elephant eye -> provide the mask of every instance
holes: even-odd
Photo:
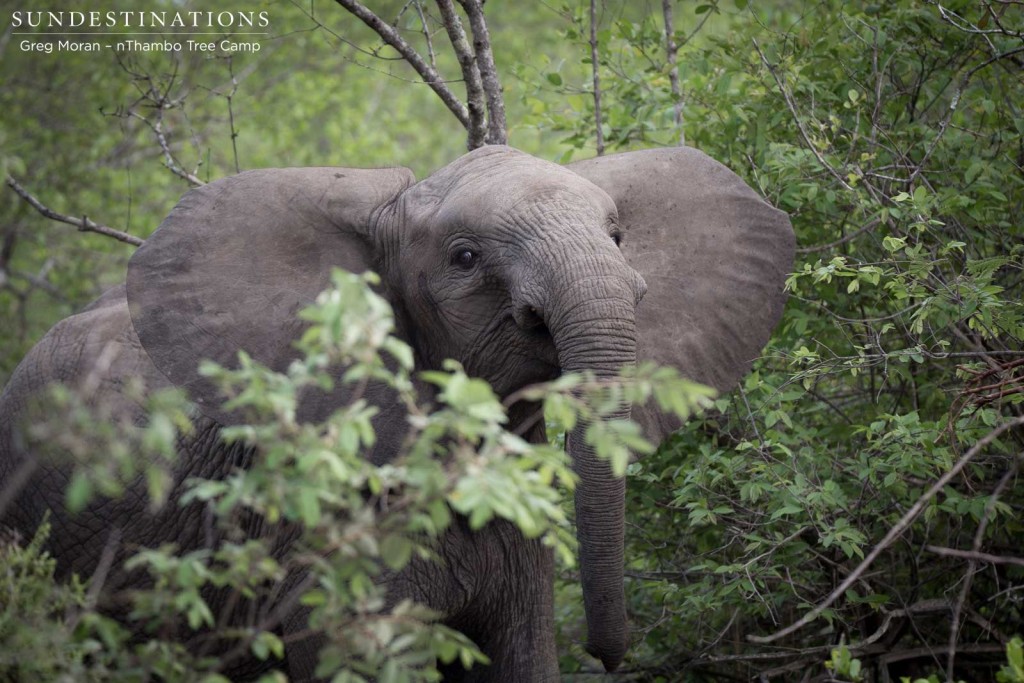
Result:
[[[621,233],[615,230],[611,235],[613,241],[617,247],[621,245],[622,237]]]
[[[452,263],[458,267],[464,269],[472,268],[475,264],[478,258],[475,252],[465,247],[454,252],[452,259]]]

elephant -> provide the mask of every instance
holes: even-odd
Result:
[[[197,409],[195,434],[180,444],[180,476],[224,477],[238,458],[218,440],[218,430],[241,419],[223,406],[216,387],[196,370],[202,358],[233,367],[239,350],[282,372],[298,354],[291,344],[304,328],[296,313],[328,285],[332,268],[379,273],[379,290],[394,309],[396,334],[413,348],[416,369],[438,369],[446,358],[458,359],[468,374],[486,379],[500,396],[573,370],[608,377],[644,359],[676,367],[685,376],[725,392],[747,372],[782,315],[785,278],[793,265],[795,238],[787,215],[773,207],[729,169],[695,148],[679,147],[623,152],[559,166],[504,145],[475,149],[418,182],[407,168],[295,168],[250,170],[189,191],[129,261],[126,283],[54,327],[23,360],[0,397],[0,485],[11,480],[27,457],[18,425],[30,397],[51,381],[75,382],[90,374],[96,390],[130,413],[140,408],[120,395],[125,377],[144,377],[149,388],[184,387]],[[498,521],[473,532],[459,519],[439,542],[440,563],[417,563],[388,580],[388,592],[425,602],[479,645],[492,663],[466,671],[446,671],[446,681],[557,681],[552,600],[553,560],[550,549]],[[565,440],[579,481],[575,493],[579,562],[587,626],[587,649],[611,672],[623,661],[629,641],[623,579],[625,485],[585,442],[579,425]],[[203,547],[203,531],[196,508],[168,506],[153,517],[135,495],[106,502],[72,518],[60,506],[67,473],[40,466],[2,520],[29,536],[48,510],[55,530],[50,545],[62,571],[88,576],[100,560],[102,531],[118,523],[125,545]],[[386,463],[398,449],[405,414],[383,387],[370,387],[366,396],[381,409],[376,421],[379,438],[368,458]],[[625,406],[613,418],[632,414],[655,443],[679,426],[647,405]],[[346,398],[341,388],[301,397],[298,419],[320,421]],[[289,646],[287,666],[297,680],[310,674],[312,654]],[[545,438],[543,423],[527,432],[533,442]],[[528,419],[512,410],[510,429]]]

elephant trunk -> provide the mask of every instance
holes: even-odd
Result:
[[[622,662],[626,649],[626,616],[623,584],[625,480],[614,476],[609,462],[598,458],[585,439],[587,425],[580,422],[567,438],[567,449],[579,478],[575,496],[577,535],[579,542],[579,561],[588,630],[587,651],[601,660],[607,671],[612,671]],[[564,317],[551,316],[551,328],[563,372],[591,371],[599,378],[615,378],[623,367],[636,363],[635,302],[631,292],[623,292],[621,296],[610,296],[566,305]],[[623,405],[607,419],[626,419],[629,415],[631,406]]]

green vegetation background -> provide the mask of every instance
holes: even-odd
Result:
[[[753,646],[745,636],[775,632],[823,601],[932,485],[985,434],[1022,414],[1024,203],[1024,17],[1015,3],[744,2],[674,3],[681,98],[673,96],[659,3],[598,2],[605,141],[610,152],[686,142],[727,164],[791,217],[800,246],[784,320],[751,375],[707,416],[693,421],[654,455],[630,466],[627,588],[636,640],[628,667],[648,681],[800,674],[825,662],[841,641],[864,666],[833,656],[831,668],[844,676],[923,675],[944,670],[951,630],[961,649],[957,677],[989,681],[1002,664],[1006,640],[1024,630],[1024,567],[948,556],[947,548],[1020,558],[1024,515],[1020,427],[1004,432],[924,506],[923,513],[815,623],[780,642],[786,649]],[[271,34],[254,55],[137,55],[24,53],[9,29],[0,48],[0,167],[52,208],[146,237],[188,187],[169,170],[151,129],[157,113],[142,96],[153,87],[176,104],[163,113],[163,130],[182,165],[206,181],[249,168],[308,165],[409,166],[422,178],[465,151],[465,133],[428,88],[364,27],[333,3],[260,3],[271,14]],[[595,143],[587,4],[489,1],[486,10],[508,111],[510,145],[554,161],[593,156]],[[0,194],[0,384],[48,327],[121,280],[132,247],[47,220],[9,190]],[[579,647],[582,623],[573,569],[558,587],[562,664],[567,673],[589,666]],[[458,73],[442,33],[433,40],[442,73]],[[414,11],[399,20],[407,38],[425,50]],[[397,17],[404,2],[374,2],[380,16]],[[253,9],[248,3],[218,3],[225,9]],[[51,9],[33,0],[18,8]],[[673,122],[678,101],[684,124]]]

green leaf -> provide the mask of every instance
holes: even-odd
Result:
[[[310,487],[300,489],[297,493],[296,501],[298,508],[299,518],[307,528],[311,528],[315,527],[319,524],[321,515],[321,508],[317,489]]]
[[[410,560],[414,546],[410,540],[399,534],[389,534],[384,537],[380,544],[380,552],[381,558],[388,567],[395,570],[403,568]]]
[[[892,252],[898,251],[906,247],[906,239],[890,236],[883,237],[883,245],[887,251]]]
[[[65,497],[67,509],[73,514],[77,513],[82,511],[88,503],[92,494],[92,483],[83,472],[76,472],[66,490]]]

